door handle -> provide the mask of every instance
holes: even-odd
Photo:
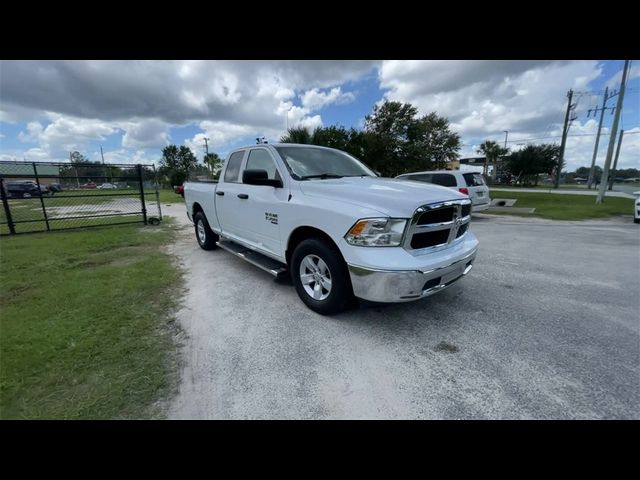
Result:
[[[238,198],[243,199],[247,199],[249,198],[248,194],[237,194]]]
[[[224,196],[224,192],[222,191],[216,191],[215,193],[217,194],[215,195]]]

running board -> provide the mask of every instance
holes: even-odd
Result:
[[[277,278],[284,276],[287,272],[287,267],[281,263],[257,252],[228,240],[221,240],[215,243],[219,247],[237,256],[272,275]]]

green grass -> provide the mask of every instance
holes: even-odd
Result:
[[[533,216],[541,218],[557,220],[580,220],[604,218],[622,215],[633,216],[633,199],[614,197],[605,197],[604,204],[595,205],[596,196],[551,194],[542,192],[497,192],[491,194],[491,198],[511,198],[518,199],[514,207],[536,208],[534,215],[527,214],[507,213],[487,211],[492,214],[497,213],[514,215]]]
[[[180,287],[180,278],[169,255],[162,252],[162,246],[171,240],[172,228],[166,222],[160,227],[123,226],[0,238],[0,260],[2,271],[0,278],[0,419],[79,419],[146,418],[163,415],[156,402],[165,397],[175,385],[175,364],[170,313],[175,306],[175,289]]]
[[[520,188],[527,189],[552,190],[554,189],[554,186],[549,184],[529,185],[528,186],[518,185],[510,185],[512,186],[504,185],[498,185],[490,186],[490,188],[501,188],[516,189]],[[572,189],[570,190],[579,189],[587,189],[586,185],[570,184],[561,184],[559,187],[560,190],[567,189]]]
[[[159,196],[161,205],[167,203],[184,203],[184,198],[180,195],[176,194],[172,189],[159,189]]]

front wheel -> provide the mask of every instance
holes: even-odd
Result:
[[[219,236],[212,231],[203,212],[200,211],[195,214],[194,219],[196,238],[200,247],[205,250],[210,250],[214,249],[219,238]]]
[[[291,260],[291,276],[300,299],[312,310],[323,315],[330,315],[346,310],[353,296],[350,280],[346,264],[335,247],[317,238],[312,238],[303,241],[294,250]]]

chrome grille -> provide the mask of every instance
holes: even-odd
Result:
[[[446,246],[464,236],[468,229],[471,209],[471,200],[463,199],[420,206],[415,212],[410,222],[404,244],[404,249],[415,251]]]

